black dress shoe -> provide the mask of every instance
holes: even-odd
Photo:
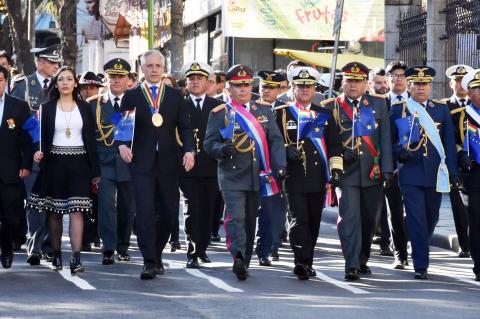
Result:
[[[308,268],[308,272],[310,277],[316,277],[317,275],[315,269],[313,269],[313,268],[309,266]]]
[[[161,261],[157,263],[154,268],[156,274],[158,274],[163,275],[165,272],[164,266],[162,261]]]
[[[145,280],[154,279],[156,276],[156,267],[155,267],[144,265],[140,277],[140,279]]]
[[[426,280],[428,279],[428,276],[427,271],[416,271],[414,275],[414,277],[415,279]]]
[[[279,256],[278,251],[274,251],[271,253],[271,257],[272,261],[279,261]]]
[[[176,252],[174,251],[179,250],[181,249],[181,245],[179,241],[172,241],[171,243],[170,241],[171,248],[171,252]]]
[[[235,274],[237,278],[237,279],[242,281],[247,279],[248,275],[248,273],[247,269],[243,260],[239,258],[237,258],[234,263],[232,269],[232,270]]]
[[[470,258],[470,252],[467,250],[461,250],[461,251],[458,256],[460,258]]]
[[[271,263],[269,259],[264,257],[260,258],[259,259],[259,265],[262,266],[271,266]]]
[[[52,269],[58,271],[62,270],[63,268],[62,255],[60,250],[58,251],[54,251],[53,256],[52,265]]]
[[[186,268],[193,269],[198,269],[199,267],[198,259],[196,257],[194,258],[190,258],[188,259],[186,264]]]
[[[208,256],[204,255],[205,256],[200,256],[199,259],[200,259],[202,263],[211,263],[211,261]]]
[[[105,265],[109,265],[114,263],[114,252],[112,251],[106,251],[103,253],[102,264]]]
[[[345,279],[349,281],[352,281],[360,279],[359,273],[357,268],[351,268],[346,272]]]
[[[71,275],[73,275],[79,272],[84,272],[85,270],[85,268],[81,262],[80,258],[78,257],[72,257],[70,260],[70,267]]]
[[[41,256],[39,253],[32,252],[28,257],[26,261],[31,265],[38,265],[40,264]]]
[[[379,254],[379,255],[384,256],[394,256],[394,253],[388,245],[387,247],[383,248],[380,249]]]
[[[11,268],[13,261],[13,254],[1,254],[0,257],[1,263],[3,268]]]
[[[128,253],[125,251],[121,251],[123,252],[118,252],[118,253],[117,257],[118,261],[122,262],[126,262],[130,261],[130,257]]]
[[[405,260],[402,260],[398,259],[394,261],[393,265],[393,269],[402,270],[404,270],[408,264],[409,263]]]
[[[368,275],[372,274],[371,268],[366,265],[361,265],[359,271],[360,274],[368,274]]]
[[[220,234],[219,236],[218,234],[214,235],[212,233],[211,240],[213,242],[220,242],[221,240]]]
[[[296,264],[293,271],[297,278],[301,280],[308,280],[309,278],[309,274],[308,267],[302,264]]]

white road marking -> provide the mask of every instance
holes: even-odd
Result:
[[[74,284],[78,287],[83,290],[96,290],[96,288],[88,283],[87,281],[81,278],[76,275],[72,276],[70,273],[70,269],[65,267],[60,271],[57,271],[64,279]],[[51,268],[51,263],[45,262],[47,261],[41,260],[41,265],[46,267]]]
[[[345,289],[355,294],[369,294],[369,292],[365,290],[358,288],[352,286],[346,282],[343,282],[328,276],[325,274],[319,271],[317,267],[314,267],[316,271],[317,275],[317,279],[318,278],[329,283],[334,285],[340,288]]]
[[[211,284],[220,289],[224,290],[228,292],[244,292],[243,290],[233,287],[229,285],[222,280],[218,278],[205,274],[199,270],[197,269],[185,269],[187,273],[191,275],[196,277],[201,278],[208,280]]]

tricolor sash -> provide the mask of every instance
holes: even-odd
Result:
[[[411,98],[409,98],[406,103],[406,106],[409,112],[413,115],[417,113],[419,116],[419,120],[420,124],[426,133],[428,138],[437,151],[440,157],[441,162],[438,169],[437,176],[436,191],[442,193],[450,193],[450,185],[448,168],[445,162],[446,156],[444,147],[439,133],[437,130],[435,123],[425,108]]]
[[[372,156],[374,161],[371,172],[370,171],[369,178],[372,180],[380,179],[382,175],[379,164],[379,154],[377,150],[372,141],[370,136],[365,135],[361,137],[363,141],[366,145]],[[353,107],[345,97],[344,95],[337,97],[337,101],[349,119],[352,123],[352,130],[355,124],[353,117]],[[353,138],[357,136],[351,137]]]
[[[155,98],[154,97],[151,91],[146,82],[141,83],[141,89],[149,105],[150,110],[152,114],[153,115],[159,108],[164,96],[165,92],[165,85],[163,82],[161,83]]]
[[[247,134],[247,136],[255,142],[255,151],[258,159],[260,171],[260,176],[261,195],[264,197],[275,195],[279,192],[279,187],[272,173],[270,166],[269,151],[265,132],[262,126],[258,120],[244,107],[231,100],[225,103],[229,113],[233,109],[235,112],[235,120],[243,131]]]
[[[324,164],[324,173],[327,181],[330,179],[330,173],[328,161],[326,144],[323,132],[325,123],[327,122],[328,118],[326,114],[309,110],[301,109],[303,108],[296,103],[292,104],[287,107],[297,123],[297,142],[303,138],[309,138],[309,139],[317,150]],[[316,128],[320,131],[315,132]]]
[[[478,163],[480,163],[480,127],[479,129],[480,121],[480,115],[477,110],[479,110],[470,104],[465,109],[466,113],[472,118],[475,123],[467,120],[467,124],[464,142],[463,150],[467,152],[470,157]]]

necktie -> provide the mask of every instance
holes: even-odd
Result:
[[[359,101],[357,100],[353,100],[352,102],[355,108],[357,108],[359,103]]]
[[[404,98],[400,95],[397,95],[396,99],[399,101],[402,101],[403,99]]]
[[[159,87],[155,86],[151,86],[150,88],[152,95],[152,96],[155,102],[157,99],[157,88]]]
[[[115,97],[114,100],[114,105],[113,105],[116,112],[119,112],[120,111],[120,107],[118,103],[118,102],[120,99],[119,97]]]
[[[463,99],[458,100],[461,102],[461,107],[465,107],[466,106],[465,101],[466,103],[466,100],[462,98]]]
[[[43,89],[47,89],[48,87],[49,80],[48,79],[44,79],[43,81],[44,85],[43,84]]]
[[[201,106],[200,102],[202,101],[202,98],[197,98],[195,99],[196,103],[196,107],[200,112],[201,110]]]

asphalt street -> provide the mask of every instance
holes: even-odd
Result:
[[[25,253],[16,254],[13,267],[8,270],[0,269],[0,318],[226,318],[230,319],[253,318],[423,318],[480,318],[480,282],[473,282],[472,263],[471,259],[461,259],[453,252],[432,247],[430,274],[430,281],[414,280],[411,266],[405,271],[391,270],[392,257],[384,257],[377,254],[378,246],[373,246],[373,253],[370,264],[373,273],[354,283],[344,282],[343,261],[335,225],[322,223],[320,235],[315,255],[315,266],[318,276],[307,281],[298,281],[293,274],[293,255],[288,245],[284,244],[280,252],[280,261],[274,262],[272,267],[259,267],[255,259],[251,263],[249,279],[240,283],[231,272],[231,258],[226,252],[224,240],[211,246],[208,254],[214,263],[201,265],[200,270],[185,269],[185,249],[171,254],[169,245],[163,254],[167,273],[149,281],[140,281],[139,276],[142,264],[141,255],[135,244],[131,252],[132,262],[101,266],[101,251],[96,249],[88,253],[82,253],[82,259],[87,268],[85,273],[71,277],[68,268],[69,249],[68,237],[64,237],[64,263],[68,266],[60,273],[50,270],[48,263],[37,266],[28,266]]]

